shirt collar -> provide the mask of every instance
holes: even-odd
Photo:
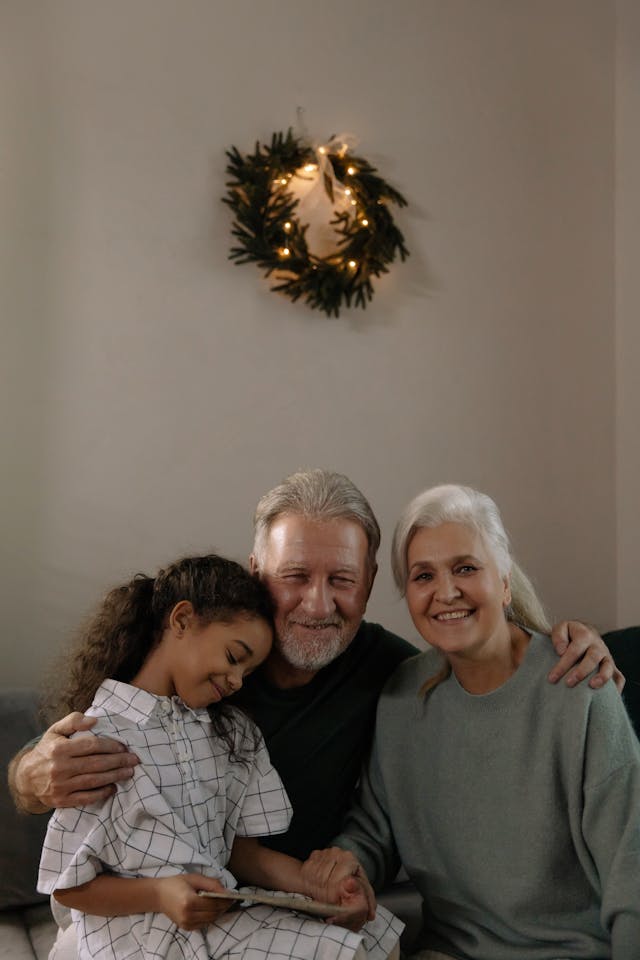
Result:
[[[177,696],[169,697],[159,696],[129,684],[111,679],[105,679],[94,696],[93,706],[100,708],[109,714],[121,716],[136,724],[144,725],[154,718],[166,716],[170,713],[181,715],[189,715],[200,722],[212,723],[207,707],[193,708],[188,706]]]

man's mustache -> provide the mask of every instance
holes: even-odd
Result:
[[[290,623],[312,628],[338,627],[342,626],[342,620],[338,618],[335,618],[320,620],[308,618],[304,618],[296,617],[295,620],[290,621]]]

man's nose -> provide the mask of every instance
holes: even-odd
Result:
[[[335,609],[335,605],[331,586],[327,580],[318,578],[318,579],[310,581],[306,584],[302,599],[302,605],[306,613],[318,619],[332,615]]]

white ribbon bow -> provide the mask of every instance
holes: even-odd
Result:
[[[302,222],[310,222],[316,219],[315,214],[330,205],[332,211],[341,212],[352,209],[351,197],[345,186],[336,176],[330,158],[330,154],[337,154],[343,156],[357,145],[357,138],[351,133],[343,133],[332,136],[328,142],[312,145],[318,168],[314,170],[305,168],[299,175],[302,179],[315,181],[309,190],[302,191],[297,210],[297,217]]]

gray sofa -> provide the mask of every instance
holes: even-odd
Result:
[[[11,757],[26,743],[41,731],[35,693],[29,690],[0,691],[0,758],[5,779],[0,797],[0,960],[46,960],[56,935],[57,928],[50,911],[48,898],[37,894],[35,887],[40,851],[48,817],[23,815],[17,813],[10,797],[6,781],[6,768]]]

